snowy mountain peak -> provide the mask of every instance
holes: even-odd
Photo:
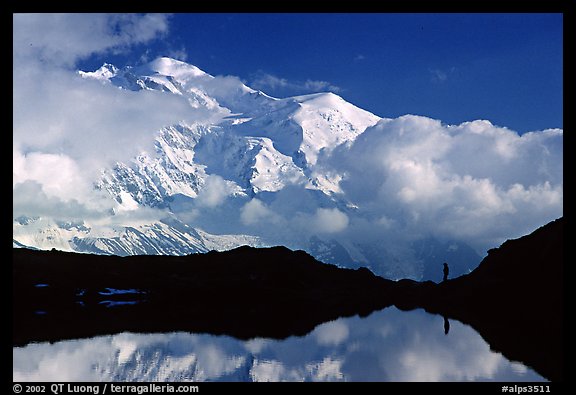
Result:
[[[146,65],[149,69],[166,76],[171,76],[180,79],[184,79],[192,77],[206,77],[204,76],[213,77],[208,74],[197,67],[188,63],[170,58],[166,57],[159,57]]]
[[[352,105],[334,93],[330,92],[294,97],[300,104],[300,109],[294,113],[293,120],[300,125],[303,131],[303,142],[300,148],[309,163],[315,164],[320,151],[325,149],[330,151],[340,144],[353,140],[367,128],[376,124],[381,118],[369,112]]]
[[[340,96],[332,92],[320,92],[316,93],[309,94],[296,96],[292,98],[298,102],[302,103],[310,101],[316,101],[320,103],[324,102],[326,106],[327,105],[332,105],[337,103],[340,101],[344,101]]]

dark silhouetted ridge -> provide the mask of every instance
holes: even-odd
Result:
[[[182,256],[135,256],[123,257],[13,249],[14,320],[13,344],[21,345],[31,341],[50,341],[126,331],[145,332],[183,331],[219,333],[247,339],[259,336],[278,338],[305,334],[321,323],[342,316],[365,314],[386,307],[387,294],[394,283],[376,276],[366,269],[343,269],[319,262],[303,251],[292,251],[283,247],[263,248],[241,247],[230,251]],[[136,291],[110,295],[107,289]]]

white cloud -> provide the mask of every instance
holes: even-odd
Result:
[[[248,202],[241,208],[240,215],[241,222],[245,225],[254,225],[269,221],[274,222],[277,218],[275,213],[271,210],[261,201],[258,199],[254,198]]]
[[[495,126],[487,121],[476,121],[454,126],[444,125],[438,121],[423,117],[405,116],[392,120],[384,120],[364,133],[350,146],[342,146],[325,160],[345,174],[340,186],[348,198],[360,208],[356,215],[374,222],[373,231],[386,238],[389,232],[401,232],[414,235],[427,234],[467,241],[481,253],[487,248],[498,245],[505,238],[520,236],[553,219],[562,215],[563,190],[562,130],[548,130],[520,135],[508,129]],[[386,218],[387,227],[380,226],[382,218]]]
[[[260,71],[253,78],[249,85],[256,89],[260,89],[264,91],[271,90],[273,94],[276,92],[282,92],[288,94],[303,94],[323,92],[328,91],[336,93],[341,92],[341,88],[327,81],[318,80],[292,81],[267,73]]]
[[[42,217],[46,216],[60,220],[66,220],[89,219],[100,217],[106,208],[110,209],[112,206],[111,201],[105,196],[100,196],[95,192],[90,202],[85,201],[71,197],[65,199],[54,195],[48,194],[43,190],[43,185],[35,181],[29,180],[18,184],[13,189],[13,219],[23,215],[30,217]]]
[[[168,51],[167,56],[181,61],[187,61],[188,57],[188,53],[186,49],[187,48],[181,47],[183,48]]]
[[[107,213],[115,205],[110,196],[102,192],[94,190],[92,183],[84,176],[76,161],[63,154],[49,154],[38,152],[23,154],[14,148],[13,153],[13,217],[22,215],[35,216],[53,216],[60,219],[91,218]]]
[[[328,91],[336,93],[341,92],[341,88],[327,81],[317,80],[306,80],[303,85],[303,88],[309,90],[313,93],[324,91]]]
[[[265,73],[261,73],[249,84],[253,87],[259,89],[264,89],[269,88],[273,90],[280,88],[286,88],[291,86],[287,79],[278,77],[271,74]]]
[[[457,240],[470,244],[482,257],[488,249],[499,245],[507,238],[519,237],[563,214],[563,131],[548,130],[520,135],[513,131],[482,120],[449,126],[430,118],[408,115],[395,119],[383,120],[360,135],[354,143],[342,145],[333,151],[321,153],[316,166],[324,174],[338,175],[341,192],[330,196],[296,185],[288,186],[274,193],[261,194],[241,206],[237,232],[258,235],[273,244],[282,244],[295,248],[306,248],[311,236],[316,235],[325,240],[338,240],[356,260],[370,265],[378,273],[386,276],[420,278],[423,268],[411,244],[421,238],[433,237],[442,240]],[[372,255],[364,256],[367,247]],[[349,205],[335,203],[340,199]]]
[[[25,155],[16,150],[13,150],[13,186],[26,181],[34,181],[42,184],[46,193],[50,195],[64,199],[68,198],[79,192],[77,188],[80,187],[85,192],[89,189],[91,189],[90,185],[85,183],[80,171],[76,162],[66,155],[60,154],[49,154],[34,152]]]
[[[162,127],[183,121],[199,121],[210,115],[191,108],[185,99],[159,91],[134,92],[80,77],[74,69],[76,62],[93,54],[126,50],[132,45],[146,42],[159,37],[168,30],[168,16],[157,14],[146,15],[128,14],[13,14],[13,37],[13,161],[14,165],[13,182],[17,199],[19,184],[32,181],[41,186],[38,192],[63,202],[74,200],[80,205],[95,209],[92,183],[97,179],[101,169],[119,161],[128,161],[143,150],[154,154],[154,139],[157,131]],[[100,197],[97,204],[107,213],[112,203],[102,204]]]
[[[322,324],[318,326],[314,329],[313,334],[316,338],[319,344],[324,345],[337,345],[343,342],[348,339],[349,334],[349,330],[348,326],[344,320],[337,320]]]
[[[197,119],[196,115],[202,115],[190,107],[187,101],[178,96],[158,91],[144,91],[136,92],[120,89],[58,70],[44,72],[38,69],[36,73],[15,74],[14,83],[18,88],[14,93],[14,122],[13,126],[14,144],[22,150],[37,150],[47,152],[64,152],[73,159],[82,161],[84,166],[91,166],[86,160],[97,160],[98,167],[109,164],[114,161],[127,160],[142,151],[154,152],[154,135],[161,127],[189,119]]]
[[[15,60],[14,66],[21,61],[48,63],[60,66],[73,67],[76,61],[96,53],[102,53],[109,50],[121,51],[134,44],[144,43],[168,31],[168,14],[148,14],[144,15],[130,14],[36,14],[28,13],[26,14],[13,14],[13,51]]]
[[[448,69],[429,69],[430,77],[431,81],[435,83],[443,83],[445,82],[452,76],[456,73],[456,67],[452,67]]]
[[[206,181],[203,187],[200,191],[197,197],[196,201],[200,206],[210,208],[214,208],[222,204],[230,193],[230,191],[226,182],[223,178],[217,175],[212,175],[207,177]]]
[[[261,338],[253,338],[249,340],[248,340],[243,343],[244,347],[252,354],[255,355],[260,353],[267,348],[267,346],[273,342],[271,339]]]
[[[101,169],[111,166],[117,161],[128,161],[144,150],[154,155],[154,138],[161,127],[194,118],[201,114],[190,107],[181,97],[161,92],[149,91],[134,92],[120,89],[94,81],[86,80],[77,75],[62,70],[52,69],[44,73],[40,70],[24,75],[18,72],[14,74],[14,101],[13,116],[14,184],[28,180],[33,180],[41,184],[46,193],[63,198],[73,196],[80,201],[91,201],[92,183],[98,179]]]
[[[318,208],[315,213],[313,217],[311,222],[314,229],[319,233],[337,233],[343,231],[348,226],[349,222],[348,216],[336,208],[328,209],[322,208]]]

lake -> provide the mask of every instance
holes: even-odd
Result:
[[[358,316],[340,319],[319,325],[313,331],[302,337],[290,337],[282,340],[257,338],[245,341],[226,336],[178,332],[158,334],[123,333],[86,339],[69,340],[52,343],[35,343],[13,348],[13,381],[20,381],[250,381],[546,381],[543,377],[521,363],[507,360],[502,354],[491,351],[489,346],[477,332],[469,326],[453,320],[446,321],[442,316],[429,314],[420,309],[406,312],[390,307],[363,318]]]

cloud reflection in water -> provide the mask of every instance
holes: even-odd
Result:
[[[141,334],[125,333],[88,339],[36,344],[13,349],[13,381],[491,381],[542,381],[543,377],[518,362],[510,362],[500,354],[491,351],[489,346],[472,328],[457,321],[450,321],[450,334],[444,335],[444,317],[425,313],[421,310],[403,312],[394,308],[388,308],[364,318],[356,317],[340,319],[320,325],[304,337],[291,337],[283,340],[257,339],[242,341],[230,337],[187,333]]]

